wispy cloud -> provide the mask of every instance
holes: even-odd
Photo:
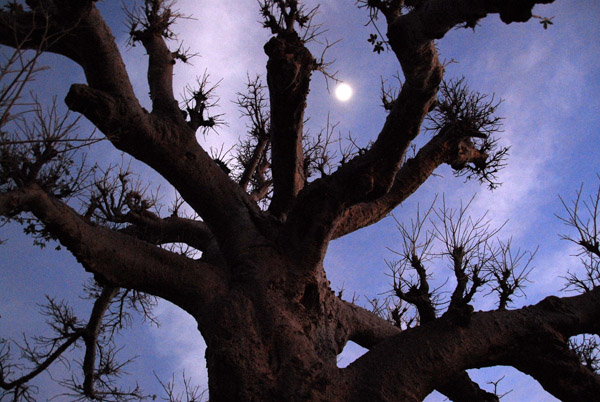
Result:
[[[197,328],[197,324],[191,316],[179,308],[162,300],[154,311],[160,323],[160,328],[148,328],[147,332],[151,338],[153,345],[151,349],[157,360],[166,363],[160,368],[167,372],[173,372],[177,380],[181,373],[185,372],[186,377],[191,379],[194,384],[199,386],[203,389],[207,389],[208,377],[204,355],[206,345]],[[165,370],[165,365],[170,367]]]

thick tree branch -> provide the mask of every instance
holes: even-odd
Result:
[[[337,335],[341,348],[350,340],[365,348],[370,349],[387,339],[400,333],[401,329],[371,312],[350,302],[344,301],[334,296],[334,309],[339,309],[337,315],[339,322]],[[482,389],[470,379],[466,372],[461,372],[450,378],[443,384],[436,389],[456,402],[497,402],[498,398]]]
[[[509,357],[510,364],[519,370],[530,375],[536,379],[544,389],[562,401],[592,400],[597,396],[600,389],[600,376],[584,366],[576,353],[569,348],[563,337],[557,335],[556,339],[542,342],[531,341],[527,343],[526,351],[530,354],[530,358],[525,358],[516,352]],[[525,348],[519,348],[520,352],[525,354]]]
[[[170,5],[160,0],[146,0],[143,9],[143,17],[130,14],[131,34],[132,42],[141,41],[149,56],[147,76],[153,108],[153,113],[165,114],[172,118],[183,118],[173,93],[173,68],[176,62],[177,53],[171,52],[165,42],[164,38],[172,36],[170,26],[179,15],[171,9]],[[137,29],[139,23],[143,29]]]
[[[385,217],[396,207],[416,191],[434,171],[437,167],[444,163],[445,157],[444,152],[440,152],[439,141],[434,139],[420,150],[415,157],[408,160],[398,172],[388,193],[374,201],[357,204],[345,210],[338,222],[332,237],[335,239],[379,221]]]
[[[339,328],[344,330],[343,338],[343,344],[350,340],[365,348],[369,349],[386,339],[401,332],[400,328],[396,327],[386,320],[363,308],[352,303],[342,300],[338,297],[332,296],[332,301],[336,309],[338,309],[337,318],[341,324]]]
[[[432,236],[425,236],[425,240],[419,238],[424,223],[433,209],[433,205],[422,219],[418,216],[417,221],[412,223],[412,228],[408,229],[403,226],[400,227],[405,244],[402,254],[404,258],[398,263],[389,263],[394,279],[394,291],[397,297],[415,306],[418,312],[419,324],[423,324],[434,321],[437,317],[436,306],[432,299],[436,294],[430,290],[427,271],[423,264],[423,260],[429,252]],[[462,372],[448,378],[446,382],[436,387],[437,390],[455,402],[498,401],[498,397],[481,389],[469,376],[467,372]],[[405,270],[407,265],[417,272],[418,281],[405,278]]]
[[[110,95],[135,100],[134,92],[128,78],[126,70],[113,36],[100,14],[91,1],[63,3],[59,6],[52,4],[46,4],[46,8],[39,8],[29,11],[10,12],[5,10],[0,11],[0,18],[7,24],[0,24],[0,43],[7,46],[14,46],[18,44],[24,49],[40,49],[63,55],[74,61],[82,67],[89,85]]]
[[[25,191],[22,189],[17,189],[4,193],[0,193],[0,216],[10,217],[22,212],[23,208],[23,199],[27,196]]]
[[[372,201],[360,203],[348,208],[340,215],[332,237],[337,238],[374,223],[386,216],[398,205],[420,187],[439,165],[459,160],[466,163],[471,153],[460,153],[460,148],[466,144],[470,147],[469,140],[442,132],[435,136],[419,151],[415,157],[407,160],[395,176],[392,188],[383,196]],[[329,235],[329,221],[337,217],[327,208],[310,210],[304,211],[312,217],[296,222],[300,232],[305,234],[304,238],[298,241],[305,247],[303,256],[308,255],[305,250],[312,250],[317,254],[323,252],[314,246],[314,239],[322,239]],[[335,174],[322,180],[317,180],[302,193],[299,201],[308,206],[314,204],[318,205],[326,202],[337,203],[345,194],[343,185],[338,187],[336,182],[329,186],[321,181],[337,179]],[[361,185],[361,177],[355,177],[355,185],[347,191],[351,191]],[[324,188],[309,192],[309,187],[315,187],[321,184]],[[313,243],[309,243],[303,239],[313,239]],[[333,191],[337,187],[342,194]]]
[[[406,81],[387,118],[383,128],[370,150],[341,167],[330,176],[315,181],[300,195],[301,200],[292,212],[290,225],[298,225],[298,236],[308,238],[311,243],[322,244],[327,241],[336,222],[345,210],[357,204],[375,200],[385,195],[393,184],[396,173],[399,169],[411,142],[418,135],[420,127],[426,114],[434,105],[438,86],[441,81],[443,68],[437,57],[435,47],[431,41],[423,45],[414,45],[409,37],[400,45],[409,50],[399,59],[405,75]],[[305,226],[307,222],[317,222],[318,227]],[[313,211],[318,211],[316,217]]]
[[[430,322],[436,319],[436,310],[434,302],[432,299],[433,292],[431,292],[427,275],[427,271],[423,265],[422,260],[414,252],[409,258],[411,268],[415,270],[419,279],[418,283],[412,283],[402,277],[404,272],[394,269],[394,291],[397,297],[406,302],[414,305],[417,310],[419,317],[419,322],[422,323]],[[405,284],[408,289],[404,291]]]
[[[396,399],[406,401],[420,401],[435,388],[445,383],[449,377],[467,369],[499,365],[511,365],[538,380],[546,390],[564,401],[594,400],[600,391],[600,377],[592,373],[576,361],[575,355],[566,349],[568,337],[583,333],[599,334],[600,330],[600,288],[585,294],[568,298],[549,297],[536,305],[512,311],[475,312],[466,326],[457,324],[450,318],[442,318],[402,333],[384,341],[348,367],[349,376],[360,378],[353,400],[360,401],[367,395],[373,400],[375,395],[395,395]],[[371,374],[385,372],[389,374],[385,376]],[[546,364],[539,364],[543,360]]]
[[[37,184],[31,184],[24,188],[0,197],[0,205],[10,205],[9,211],[14,212],[17,208],[23,211],[30,211],[44,224],[45,228],[67,248],[87,270],[96,274],[112,285],[137,290],[161,297],[189,310],[192,302],[195,308],[209,301],[224,290],[224,283],[219,270],[213,266],[175,254],[134,238],[102,227],[89,224],[72,209],[58,200],[48,195]],[[9,197],[10,204],[1,200]]]
[[[332,237],[337,238],[377,222],[387,216],[396,207],[411,195],[427,180],[437,167],[444,163],[458,165],[456,164],[478,163],[486,158],[485,154],[475,148],[470,140],[445,135],[441,132],[434,137],[412,158],[407,160],[395,176],[393,185],[385,195],[373,201],[357,204],[345,210],[338,222]]]
[[[285,217],[290,209],[297,195],[304,185],[303,131],[304,115],[309,88],[311,72],[316,68],[316,61],[305,46],[303,41],[295,31],[281,33],[276,37],[272,38],[265,46],[265,53],[270,57],[267,66],[267,81],[269,90],[270,106],[272,169],[274,193],[269,211],[277,217]]]
[[[532,18],[532,9],[537,4],[549,4],[555,0],[510,0],[506,1],[500,0],[454,0],[450,1],[440,0],[425,0],[406,15],[395,15],[389,20],[390,30],[388,37],[393,36],[390,32],[400,28],[406,35],[410,35],[415,43],[427,41],[434,39],[440,39],[450,30],[456,26],[462,24],[469,26],[475,26],[476,21],[490,14],[498,14],[503,22],[507,24],[514,22],[525,22]]]
[[[315,258],[319,258],[323,251],[320,247],[329,240],[337,222],[343,215],[345,211],[356,205],[366,202],[375,202],[388,193],[407,148],[417,134],[421,123],[429,106],[424,107],[422,102],[429,104],[430,100],[425,101],[418,91],[405,86],[400,97],[401,101],[395,103],[395,109],[388,117],[380,138],[371,150],[342,166],[332,175],[315,180],[301,192],[288,220],[288,227],[295,233],[291,234],[305,250],[307,246],[316,253]],[[424,172],[415,172],[415,177],[409,179],[414,184],[420,184],[429,176]],[[443,155],[449,150],[446,149],[431,149],[432,153]],[[413,188],[402,189],[406,196],[418,189],[418,185]],[[396,131],[396,142],[391,131]],[[434,92],[428,98],[433,98]]]
[[[161,36],[155,33],[147,33],[142,36],[142,42],[149,56],[148,69],[148,81],[153,108],[153,113],[168,113],[173,117],[182,117],[181,111],[179,110],[178,103],[174,97],[172,81],[173,77],[173,67],[175,63],[175,59]]]
[[[179,243],[184,243],[200,251],[205,251],[210,245],[214,241],[214,237],[206,224],[200,221],[173,216],[165,218],[161,218],[145,214],[137,214],[129,213],[128,215],[131,225],[121,230],[121,232],[143,240],[152,244]]]

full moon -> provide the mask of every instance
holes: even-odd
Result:
[[[336,87],[335,91],[335,95],[337,99],[343,102],[348,101],[351,97],[353,92],[351,87],[347,84],[345,83],[341,83]]]

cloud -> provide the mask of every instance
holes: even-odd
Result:
[[[170,367],[165,370],[165,364],[161,367],[169,376],[169,371],[174,374],[176,381],[180,378],[180,373],[185,372],[186,377],[191,379],[193,384],[198,385],[203,389],[207,389],[208,377],[206,366],[206,362],[204,357],[206,346],[195,321],[190,315],[171,303],[161,300],[155,311],[161,327],[147,329],[153,344],[152,350],[157,360],[165,363]]]
[[[236,143],[238,137],[246,134],[245,122],[239,119],[239,109],[232,103],[237,97],[237,92],[244,92],[247,76],[254,77],[257,73],[264,74],[267,59],[262,47],[269,37],[269,32],[261,26],[257,3],[249,2],[242,2],[230,0],[211,0],[200,2],[180,2],[182,13],[191,15],[194,19],[182,20],[176,27],[178,33],[185,46],[189,46],[191,52],[196,52],[200,55],[192,60],[193,65],[177,66],[175,72],[174,87],[182,89],[189,84],[193,84],[197,76],[201,76],[206,71],[211,77],[211,82],[215,84],[220,81],[216,93],[221,99],[219,107],[214,113],[225,113],[224,117],[230,126],[219,129],[220,137],[208,139],[209,145],[215,145],[224,141],[230,144]]]

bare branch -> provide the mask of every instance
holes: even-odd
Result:
[[[334,138],[338,123],[332,124],[328,115],[325,128],[319,132],[316,136],[304,136],[304,174],[307,179],[315,176],[319,177],[323,177],[331,174],[334,169],[334,163],[338,160],[342,161],[348,157],[344,151],[340,151],[340,156],[334,151],[332,151],[333,146],[337,144],[341,147],[342,137]]]
[[[155,372],[155,375],[166,395],[165,401],[172,402],[200,402],[204,400],[206,392],[206,390],[201,390],[199,386],[192,385],[190,378],[186,377],[185,372],[182,373],[183,390],[179,392],[176,391],[176,384],[174,374],[172,377],[166,384],[158,378]]]
[[[493,134],[500,131],[500,118],[494,115],[501,101],[496,102],[493,96],[488,99],[487,95],[469,91],[462,77],[460,80],[443,81],[440,87],[440,93],[435,108],[427,117],[428,124],[425,128],[430,131],[447,131],[449,135],[453,135],[467,139],[469,144],[478,152],[478,157],[474,154],[467,158],[458,158],[450,164],[459,176],[464,174],[468,178],[477,178],[482,182],[487,182],[491,190],[498,186],[497,177],[498,171],[505,166],[505,159],[509,148],[497,149],[497,140],[493,138]],[[458,152],[470,152],[466,150]]]
[[[61,382],[70,389],[79,391],[77,395],[72,395],[78,400],[89,399],[105,401],[122,401],[142,398],[140,391],[122,391],[114,386],[112,378],[121,374],[122,363],[115,363],[112,344],[114,332],[119,330],[116,326],[125,313],[122,308],[117,312],[111,312],[110,307],[120,290],[110,286],[99,287],[95,286],[93,291],[89,289],[90,295],[95,301],[87,324],[79,321],[75,316],[72,309],[65,302],[57,302],[47,296],[47,303],[43,308],[42,313],[49,318],[48,323],[56,335],[51,337],[34,337],[35,347],[24,337],[24,346],[19,346],[24,357],[34,364],[34,369],[21,377],[7,382],[7,378],[17,366],[9,363],[9,345],[4,341],[0,355],[0,386],[7,391],[13,391],[15,400],[20,397],[27,401],[28,382],[41,373],[45,371],[56,361],[65,361],[63,354],[83,338],[85,345],[85,354],[82,366],[85,380],[79,385],[74,378]],[[98,366],[96,367],[97,354],[99,355]]]
[[[27,357],[35,364],[35,368],[28,373],[14,380],[7,379],[13,372],[15,365],[9,363],[10,348],[6,340],[2,340],[0,351],[0,387],[7,391],[13,391],[15,400],[18,400],[19,392],[26,391],[27,383],[41,373],[48,369],[49,366],[56,361],[61,359],[62,355],[82,336],[82,333],[77,331],[65,336],[50,340],[46,343],[51,345],[50,350],[45,353],[41,353],[31,348],[28,343],[22,348],[23,355]]]
[[[237,154],[237,161],[241,168],[242,172],[238,180],[241,187],[247,191],[252,181],[252,189],[260,189],[266,181],[264,171],[261,171],[261,167],[265,167],[270,164],[267,157],[270,141],[270,115],[267,109],[267,97],[264,92],[266,88],[261,81],[259,75],[252,80],[248,76],[247,93],[238,93],[238,98],[236,102],[242,110],[242,116],[251,119],[248,128],[248,139],[240,143]]]
[[[577,233],[575,237],[565,234],[560,237],[576,244],[580,247],[578,254],[585,269],[585,276],[581,277],[573,273],[568,273],[566,288],[584,292],[592,289],[600,284],[600,184],[595,194],[591,194],[587,200],[582,199],[583,193],[583,186],[577,191],[575,200],[569,206],[562,198],[560,198],[567,216],[557,215],[557,218],[561,221],[568,227],[575,229]]]
[[[36,101],[33,106],[33,122],[29,121],[25,115],[13,121],[10,131],[0,131],[0,191],[5,192],[10,191],[31,181],[35,181],[49,193],[58,198],[68,198],[79,194],[85,187],[86,178],[90,173],[90,169],[85,168],[85,157],[76,157],[75,153],[83,148],[99,142],[94,133],[83,138],[76,134],[78,119],[72,119],[68,113],[63,116],[59,114],[55,99],[47,111]]]
[[[565,224],[576,229],[578,233],[578,238],[574,238],[567,235],[562,235],[563,239],[571,241],[579,245],[583,248],[582,252],[588,252],[600,257],[600,224],[599,220],[600,214],[600,187],[599,185],[596,194],[590,196],[588,201],[582,200],[583,187],[577,192],[577,196],[570,207],[561,199],[567,215],[566,217],[557,216]]]
[[[298,29],[303,32],[302,40],[306,43],[320,34],[319,25],[313,24],[313,19],[318,10],[318,6],[310,10],[306,10],[305,6],[300,1],[294,0],[288,0],[284,1],[278,0],[261,0],[259,3],[262,16],[264,21],[263,26],[271,31],[272,34],[277,35],[294,32]]]
[[[569,348],[573,350],[577,355],[583,366],[592,372],[598,374],[600,371],[600,344],[597,336],[584,334],[580,336],[569,339]]]
[[[487,282],[486,273],[484,269],[492,257],[489,242],[501,229],[504,225],[497,228],[491,228],[490,223],[485,214],[477,219],[473,219],[467,214],[474,197],[465,205],[456,210],[446,207],[444,196],[442,206],[435,211],[440,224],[434,226],[435,234],[445,249],[442,253],[449,258],[457,283],[451,298],[448,312],[461,309],[469,303],[478,289]],[[467,289],[470,282],[471,288]]]
[[[434,236],[431,232],[423,233],[424,225],[433,211],[436,200],[435,199],[422,217],[418,207],[416,219],[412,219],[410,228],[396,221],[397,227],[401,234],[403,241],[403,250],[395,253],[401,255],[402,259],[398,261],[386,261],[392,273],[393,283],[393,292],[398,298],[415,306],[418,313],[418,322],[423,323],[433,321],[436,317],[437,296],[435,290],[431,290],[428,282],[429,276],[423,264],[430,260]],[[408,269],[415,270],[416,278],[406,273]]]
[[[102,321],[111,301],[117,294],[119,289],[115,287],[107,286],[102,289],[99,296],[96,300],[93,307],[89,322],[86,326],[83,338],[85,343],[85,355],[82,367],[85,375],[83,386],[84,395],[94,399],[96,393],[94,386],[95,380],[97,376],[95,370],[96,356],[98,339],[101,329]]]
[[[500,13],[502,19],[506,22],[526,20],[530,18],[533,4],[511,5],[484,4],[466,0],[458,0],[451,2],[432,0],[426,2],[427,6],[416,7],[404,15],[388,15],[388,34],[389,42],[399,61],[406,80],[398,97],[377,140],[363,160],[356,159],[353,174],[342,175],[343,168],[338,171],[338,180],[344,183],[352,178],[354,193],[349,195],[345,194],[339,197],[350,203],[341,209],[347,210],[362,202],[372,202],[373,198],[385,196],[397,181],[395,177],[411,141],[417,136],[422,120],[435,106],[437,89],[442,80],[443,67],[438,59],[433,40],[440,38],[450,29],[460,23],[473,20],[494,12]],[[456,168],[462,169],[471,161],[480,170],[488,156],[486,152],[492,148],[493,143],[485,143],[479,149],[467,135],[454,141],[454,158],[445,161]],[[503,158],[507,151],[502,150],[490,159],[492,173],[501,167]],[[420,184],[431,174],[432,168],[417,172]],[[383,12],[387,2],[375,2],[366,4]],[[325,199],[324,194],[320,192],[318,196],[308,198],[307,203],[314,205],[318,199]],[[326,208],[338,219],[340,212],[334,209],[340,205],[332,204]],[[319,186],[323,192],[334,192],[329,186]],[[365,175],[365,187],[357,186],[363,181],[356,178]],[[435,149],[437,154],[442,153],[444,148]],[[445,132],[440,132],[440,137],[444,137]],[[352,212],[363,214],[361,210]],[[342,188],[351,186],[342,184]]]
[[[208,115],[208,111],[216,106],[219,100],[214,93],[220,82],[210,86],[208,80],[209,76],[205,71],[202,77],[196,79],[196,89],[188,85],[185,89],[185,93],[183,97],[183,104],[186,112],[189,119],[187,123],[190,128],[196,132],[200,127],[204,136],[210,129],[214,130],[221,125],[226,125],[221,115]]]
[[[514,295],[524,295],[524,290],[525,284],[529,281],[528,277],[533,269],[531,263],[537,251],[530,252],[522,251],[519,249],[514,252],[511,247],[512,238],[505,242],[499,241],[498,249],[494,252],[490,261],[490,269],[493,279],[489,281],[491,291],[497,293],[499,297],[499,302],[498,309],[506,309],[507,305],[511,302]]]

